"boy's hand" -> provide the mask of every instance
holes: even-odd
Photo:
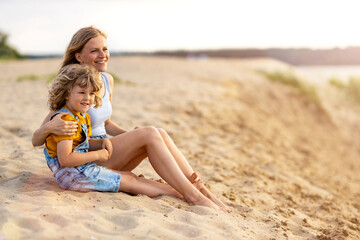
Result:
[[[109,152],[105,149],[99,149],[101,150],[97,150],[98,156],[99,154],[98,159],[100,161],[106,161],[108,160],[110,155],[109,156]]]
[[[113,147],[111,141],[108,139],[104,138],[102,144],[102,148],[107,150],[108,152],[108,158],[109,160],[111,156],[113,151]]]

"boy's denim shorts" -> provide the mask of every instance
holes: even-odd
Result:
[[[105,135],[91,136],[90,135],[90,139],[102,139],[107,138],[107,137],[106,133]]]
[[[117,192],[119,191],[121,176],[120,174],[98,165],[93,162],[91,162],[75,167],[62,167],[59,163],[57,157],[51,157],[45,147],[44,152],[47,164],[53,173],[55,178],[55,181],[59,187],[67,190],[84,191],[94,191],[113,192]]]

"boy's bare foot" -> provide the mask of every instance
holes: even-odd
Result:
[[[195,172],[190,176],[189,180],[200,192],[214,203],[222,210],[226,212],[230,212],[233,211],[233,208],[224,204],[213,194],[207,189],[198,176],[196,172]]]

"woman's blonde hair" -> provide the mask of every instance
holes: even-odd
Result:
[[[72,38],[66,50],[63,61],[61,67],[62,68],[70,64],[79,64],[79,61],[76,59],[75,54],[81,52],[87,42],[93,38],[100,36],[107,38],[107,36],[105,33],[98,29],[93,26],[88,27],[82,28],[75,33]]]
[[[94,68],[85,64],[70,64],[60,69],[59,73],[53,81],[50,87],[49,92],[49,97],[48,102],[50,110],[57,111],[64,107],[66,103],[67,99],[66,99],[69,95],[74,86],[79,86],[83,88],[87,88],[88,86],[92,86],[95,93],[94,107],[96,108],[102,105],[101,99],[98,94],[102,86],[100,75]]]

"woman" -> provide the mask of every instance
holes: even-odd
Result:
[[[140,184],[143,179],[136,176],[130,172],[136,167],[147,157],[155,170],[166,182],[182,195],[185,200],[191,204],[207,206],[216,209],[220,209],[224,211],[230,211],[229,207],[225,205],[211,193],[202,183],[183,155],[166,132],[162,129],[158,129],[154,127],[143,127],[128,131],[124,130],[111,120],[111,101],[114,85],[114,81],[111,75],[106,72],[109,59],[109,55],[106,38],[106,34],[93,26],[80,29],[75,33],[66,51],[61,68],[70,64],[87,64],[94,67],[99,73],[103,80],[103,86],[100,93],[102,100],[102,106],[96,109],[92,108],[88,111],[91,121],[93,138],[105,138],[107,134],[113,136],[110,140],[113,146],[113,152],[109,160],[105,162],[95,162],[98,164],[121,173],[121,191],[137,194],[143,192],[144,185]],[[50,117],[55,113],[50,112],[45,119],[39,129],[34,132],[32,142],[34,146],[39,146],[43,144],[47,136],[52,133],[56,135],[73,135],[77,130],[77,123],[62,120],[61,117],[66,114],[59,114],[50,121]]]

